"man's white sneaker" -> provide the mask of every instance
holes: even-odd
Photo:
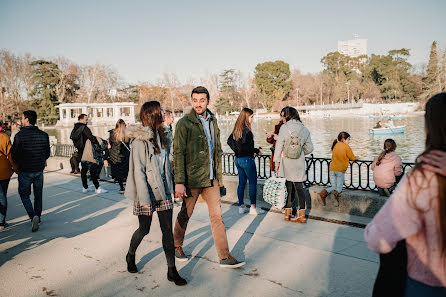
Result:
[[[245,206],[241,207],[240,205],[239,208],[239,214],[243,214],[248,212],[249,211],[247,207]]]
[[[89,188],[85,189],[84,187],[82,190],[83,193],[87,193],[91,191]]]
[[[36,232],[39,228],[39,218],[38,216],[34,216],[31,222],[32,224],[32,232]]]
[[[253,208],[251,207],[249,211],[250,216],[251,215],[256,215],[263,214],[266,212],[263,209],[259,208]]]
[[[109,191],[107,190],[106,190],[103,188],[100,187],[96,189],[95,192],[97,194],[102,193],[106,193]]]

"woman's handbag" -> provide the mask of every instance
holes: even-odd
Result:
[[[391,252],[387,254],[380,254],[380,265],[373,289],[373,297],[383,296],[402,297],[405,295],[405,291],[407,276],[407,252],[405,240],[401,240]]]
[[[266,180],[263,189],[263,200],[268,203],[277,208],[280,209],[284,208],[286,201],[287,195],[286,182],[286,178],[276,177],[273,173],[273,176]]]

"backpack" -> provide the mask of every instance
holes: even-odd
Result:
[[[289,136],[285,141],[284,145],[283,152],[284,157],[291,159],[297,159],[300,157],[302,150],[301,144],[299,142],[298,133],[299,132],[295,131],[290,132],[290,130],[287,125]]]
[[[72,140],[75,147],[80,151],[82,150],[84,145],[82,139],[82,134],[85,127],[86,126],[80,126],[79,128],[75,130],[73,129],[70,135],[70,139]]]
[[[104,153],[107,149],[107,144],[108,144],[106,140],[100,139],[101,140],[97,142],[100,144],[92,144],[93,156],[93,157],[98,163],[99,164],[104,164]]]

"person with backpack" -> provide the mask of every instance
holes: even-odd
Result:
[[[115,180],[115,182],[118,182],[120,187],[120,194],[124,194],[125,190],[124,185],[124,181],[127,177],[129,169],[129,158],[130,154],[129,141],[128,137],[125,135],[126,127],[126,123],[120,118],[116,124],[115,129],[109,130],[109,156],[111,168],[111,175]]]
[[[99,184],[99,168],[105,165],[107,168],[107,160],[109,152],[108,149],[108,142],[96,136],[96,143],[92,143],[88,138],[85,144],[81,160],[82,168],[81,172],[81,176],[83,188],[83,193],[86,193],[90,191],[88,186],[87,175],[88,171],[90,172],[90,176],[92,181],[94,185],[96,194],[109,192],[103,188]]]
[[[79,166],[87,139],[91,142],[99,145],[96,138],[88,127],[88,115],[84,114],[80,114],[78,117],[78,121],[75,125],[70,135],[70,139],[72,140],[76,150],[70,159],[70,163],[73,170],[69,173],[75,173],[75,174],[80,172]]]
[[[374,158],[371,168],[374,172],[373,178],[376,185],[378,189],[380,196],[385,196],[390,197],[390,195],[396,187],[397,183],[398,183],[402,176],[402,161],[400,156],[395,153],[397,145],[393,139],[386,139],[384,143],[384,150],[379,156]]]
[[[249,180],[249,194],[251,206],[249,210],[249,214],[256,215],[265,213],[265,211],[256,207],[257,183],[257,177],[256,166],[254,160],[254,156],[262,153],[261,148],[254,148],[254,138],[250,127],[254,117],[254,112],[248,108],[243,108],[235,124],[233,131],[226,142],[235,153],[235,164],[237,168],[239,179],[239,184],[237,189],[237,193],[239,202],[239,214],[247,213],[248,211],[244,204],[244,191],[247,180]]]
[[[306,223],[305,213],[306,205],[304,186],[303,183],[306,179],[306,170],[305,155],[310,154],[313,150],[313,146],[309,130],[303,125],[296,109],[288,105],[281,114],[284,124],[281,126],[276,144],[274,160],[276,167],[275,171],[278,176],[282,176],[286,178],[286,183],[288,195],[285,207],[285,216],[284,220],[299,223]],[[297,212],[296,203],[296,199],[292,200],[292,191],[293,187],[298,198],[299,204],[299,209]]]
[[[326,205],[326,197],[331,193],[333,193],[338,205],[339,205],[339,196],[342,191],[344,183],[345,173],[349,165],[349,161],[354,161],[358,158],[353,154],[352,150],[349,145],[350,139],[350,133],[343,131],[338,134],[338,137],[334,140],[331,148],[332,152],[332,157],[329,169],[329,176],[331,187],[327,189],[323,189],[319,194],[321,200],[324,206]]]

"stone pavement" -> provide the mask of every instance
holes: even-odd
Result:
[[[239,215],[237,206],[221,204],[231,252],[236,258],[245,260],[247,264],[241,269],[220,269],[210,229],[206,203],[198,203],[188,227],[184,249],[193,258],[188,262],[178,262],[177,267],[181,275],[187,279],[189,285],[179,288],[166,279],[167,267],[161,244],[161,234],[156,214],[149,235],[145,237],[136,254],[137,265],[140,271],[137,275],[126,272],[125,256],[131,235],[138,225],[136,217],[132,215],[132,204],[118,193],[119,186],[108,182],[101,185],[111,192],[103,194],[82,194],[80,178],[55,172],[45,173],[44,202],[44,211],[39,232],[32,233],[30,224],[17,192],[17,179],[15,175],[11,181],[8,193],[8,228],[0,233],[0,296],[172,296],[370,296],[378,267],[378,256],[369,251],[363,237],[363,229],[314,220],[305,225],[284,222],[281,214],[271,212],[255,217],[248,215]],[[176,206],[174,216],[179,211]]]

